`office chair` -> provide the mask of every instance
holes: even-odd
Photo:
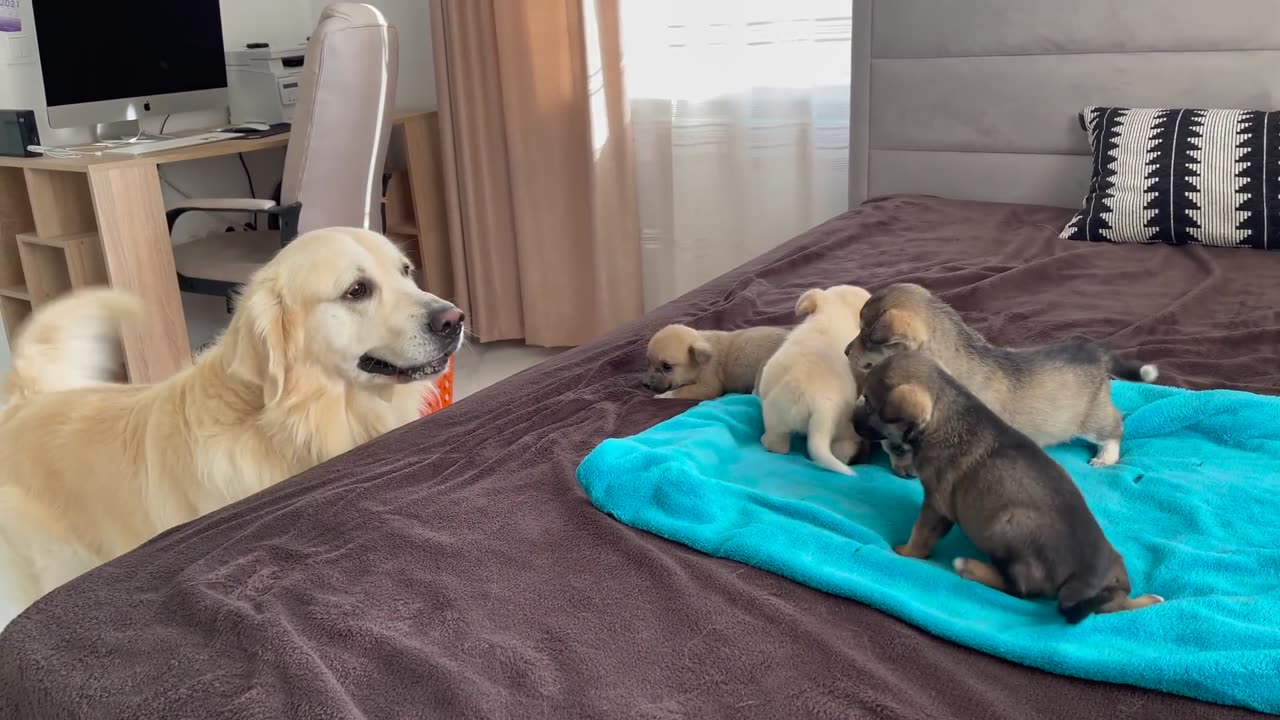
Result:
[[[180,290],[227,297],[229,312],[237,289],[256,270],[296,236],[313,229],[338,226],[361,227],[382,231],[383,170],[390,136],[398,68],[398,35],[375,7],[359,3],[337,3],[325,9],[307,47],[278,202],[269,199],[205,198],[185,199],[166,212],[170,234],[181,215],[194,211],[265,213],[274,229],[215,233],[173,248]]]

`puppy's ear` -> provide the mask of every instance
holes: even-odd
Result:
[[[701,365],[705,364],[711,360],[713,353],[711,345],[703,338],[700,335],[690,346],[689,351],[692,359],[696,364]]]
[[[814,313],[818,308],[819,303],[824,290],[815,288],[807,291],[798,299],[795,308],[795,312],[798,317],[804,318]]]
[[[252,281],[241,296],[228,331],[231,355],[230,372],[237,377],[262,385],[264,407],[268,407],[280,401],[288,391],[290,379],[289,370],[295,365],[301,342],[301,324],[295,313],[285,306],[284,298],[271,278],[259,278]]]
[[[894,388],[887,397],[883,413],[886,418],[896,419],[909,423],[916,429],[924,427],[931,419],[933,408],[933,399],[925,388],[916,384],[905,384]]]
[[[882,314],[876,324],[876,334],[878,339],[883,338],[884,344],[901,346],[911,350],[918,350],[928,335],[921,320],[916,314],[898,309],[889,309]]]

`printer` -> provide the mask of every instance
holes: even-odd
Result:
[[[245,48],[226,51],[230,120],[233,124],[255,122],[271,124],[291,122],[298,95],[307,44],[275,47],[267,43],[250,43]]]

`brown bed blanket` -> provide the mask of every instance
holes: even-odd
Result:
[[[791,321],[793,299],[805,288],[849,281],[875,289],[896,280],[916,281],[940,293],[992,340],[1020,346],[1084,333],[1131,357],[1161,362],[1162,381],[1198,388],[1223,386],[1265,393],[1280,393],[1280,253],[1241,249],[1095,244],[1057,240],[1068,210],[896,197],[869,202],[591,345],[572,351],[261,494],[170,532],[45,597],[0,636],[0,718],[262,718],[921,718],[1239,718],[1252,713],[1144,690],[1053,676],[952,645],[867,607],[631,529],[594,510],[575,481],[576,465],[602,438],[632,434],[685,409],[687,403],[654,400],[639,387],[646,335],[672,320],[712,329]]]

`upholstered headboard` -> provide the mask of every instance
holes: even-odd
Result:
[[[850,196],[853,205],[871,196],[905,191],[968,199],[1078,207],[1089,180],[1089,146],[1076,116],[1087,105],[1264,109],[1280,109],[1280,0],[854,0],[854,38]]]

